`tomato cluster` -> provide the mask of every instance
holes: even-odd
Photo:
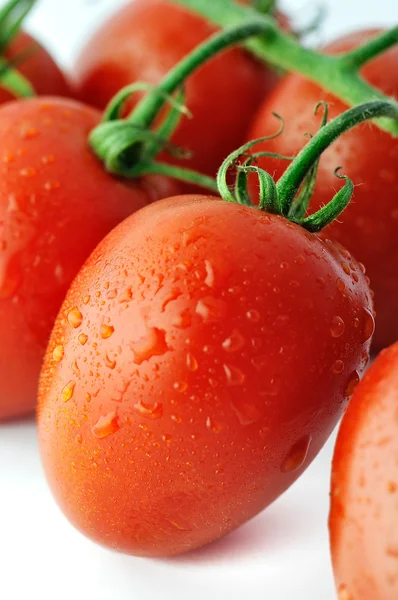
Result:
[[[142,556],[169,556],[195,549],[230,532],[270,504],[298,478],[316,456],[351,402],[337,441],[332,480],[331,547],[341,600],[392,600],[398,594],[397,476],[397,346],[383,352],[359,385],[371,348],[380,349],[397,340],[398,256],[397,228],[398,142],[376,124],[363,124],[341,136],[320,159],[323,132],[334,133],[327,116],[311,116],[318,102],[328,102],[331,117],[347,116],[345,102],[298,74],[283,75],[237,46],[197,65],[178,96],[178,87],[156,88],[217,29],[188,8],[161,0],[137,0],[116,13],[95,35],[80,55],[69,83],[44,49],[26,54],[33,41],[15,25],[2,48],[4,63],[19,70],[17,82],[29,81],[38,97],[9,101],[13,93],[5,78],[0,93],[0,334],[0,422],[34,411],[39,373],[38,424],[42,460],[53,494],[70,521],[89,537],[116,550]],[[393,97],[398,93],[398,49],[396,45],[367,64],[362,75],[379,90]],[[158,110],[145,122],[142,85],[137,96],[113,100],[122,88],[143,79]],[[379,32],[368,31],[346,37],[326,49],[337,56],[372,41]],[[280,12],[264,18],[252,9],[253,20],[286,31],[291,24]],[[340,163],[358,186],[348,210],[349,179],[340,187],[333,173]],[[198,186],[210,186],[223,162],[218,179],[220,196],[198,193]],[[304,149],[307,131],[314,137],[307,147],[321,148],[310,164]],[[255,152],[249,143],[227,158],[244,140],[263,137]],[[235,191],[229,187],[230,165],[237,170]],[[275,135],[275,112],[284,123],[279,135]],[[183,159],[178,147],[190,151]]]

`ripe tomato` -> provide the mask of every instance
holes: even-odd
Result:
[[[163,177],[159,181],[159,190],[150,180],[139,184],[127,184],[108,175],[88,147],[87,136],[101,118],[100,112],[70,100],[41,98],[10,103],[0,109],[0,277],[0,375],[0,420],[30,412],[35,406],[37,383],[43,356],[56,315],[72,279],[95,246],[113,227],[127,216],[153,199],[157,199],[171,189]]]
[[[77,95],[86,102],[102,109],[121,88],[135,81],[145,81],[157,85],[165,74],[198,45],[216,30],[203,19],[184,8],[162,0],[138,0],[122,8],[100,29],[88,44],[77,61],[74,71]],[[225,158],[243,142],[254,112],[267,94],[276,84],[277,76],[242,50],[234,48],[212,60],[192,76],[186,83],[186,103],[193,115],[193,119],[184,118],[173,140],[177,145],[192,151],[194,155],[191,161],[184,160],[180,163],[207,174],[214,175]],[[212,131],[212,143],[204,141],[203,131]],[[132,99],[137,102],[137,95]]]
[[[356,258],[365,264],[375,295],[377,324],[374,341],[374,348],[381,348],[398,339],[398,321],[396,310],[398,295],[398,212],[397,208],[398,194],[398,141],[367,122],[342,136],[322,157],[312,206],[315,211],[330,200],[332,189],[341,186],[334,176],[334,169],[341,165],[357,185],[353,201],[340,219],[329,226],[328,233],[352,251]],[[288,75],[260,109],[250,131],[249,140],[273,133],[276,127],[272,111],[281,115],[285,121],[285,130],[280,137],[259,147],[281,154],[290,155],[297,153],[306,143],[305,132],[315,133],[320,123],[320,117],[314,117],[314,107],[321,100],[328,101],[332,118],[345,111],[346,106],[316,85],[297,75]],[[396,97],[398,93],[398,45],[368,64],[362,72],[367,80],[387,94]],[[377,31],[366,31],[348,36],[328,47],[327,52],[339,53],[352,49],[375,35]],[[269,172],[279,177],[287,166],[287,162],[261,158],[259,164]]]
[[[330,528],[332,554],[336,580],[340,593],[339,600],[395,600],[398,596],[398,461],[398,343],[379,355],[356,391],[343,421],[336,446],[333,464]]]
[[[26,78],[32,85],[38,95],[72,96],[72,92],[69,87],[61,71],[49,53],[35,40],[28,34],[24,32],[20,32],[6,49],[5,58],[9,60],[15,59],[19,56],[32,49],[32,53],[28,56],[16,67]],[[0,104],[14,99],[13,94],[1,87],[1,78],[0,80]]]
[[[126,553],[154,556],[172,555],[193,549],[222,536],[258,513],[290,486],[315,457],[339,419],[367,361],[373,327],[372,304],[369,289],[359,265],[331,241],[309,233],[281,217],[204,196],[183,196],[158,202],[136,213],[113,231],[97,248],[71,287],[55,325],[44,364],[39,393],[39,435],[44,466],[55,497],[72,523],[92,539]]]

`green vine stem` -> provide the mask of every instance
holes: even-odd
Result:
[[[220,168],[218,175],[219,192],[224,201],[242,203],[240,199],[246,199],[248,195],[242,188],[242,178],[233,194],[227,183],[227,172],[233,166],[238,170],[237,178],[242,171],[247,174],[255,171],[259,180],[260,194],[259,209],[283,216],[312,232],[319,232],[339,216],[345,209],[351,200],[354,190],[354,185],[348,177],[339,174],[341,166],[335,170],[336,177],[345,180],[345,184],[328,204],[309,216],[305,215],[313,189],[313,177],[322,154],[340,135],[364,122],[381,116],[398,124],[398,103],[377,100],[357,106],[348,110],[327,124],[327,108],[324,104],[325,112],[321,128],[291,163],[287,170],[277,183],[263,170],[251,164],[257,155],[253,154],[252,159],[248,158],[243,165],[237,163],[240,157],[247,157],[249,152],[255,144],[263,142],[265,138],[248,143],[243,146],[229,156]],[[307,190],[304,196],[303,204],[304,210],[297,206],[297,197],[303,194],[302,186],[307,180]]]
[[[35,92],[29,81],[15,68],[26,55],[17,56],[13,61],[7,61],[4,57],[5,50],[19,32],[25,19],[36,3],[36,0],[9,0],[0,10],[0,52],[3,56],[0,59],[0,86],[7,90],[17,98],[34,96]]]
[[[254,12],[254,18],[226,29],[214,35],[198,47],[171,70],[156,88],[149,87],[149,92],[138,104],[131,114],[125,119],[119,118],[126,100],[132,93],[144,89],[148,90],[148,85],[139,82],[121,91],[110,104],[104,116],[104,121],[91,132],[89,141],[94,152],[104,163],[108,171],[116,175],[126,177],[136,177],[147,172],[159,172],[184,181],[197,184],[213,191],[217,190],[215,180],[183,168],[176,168],[166,164],[154,162],[155,155],[169,145],[168,139],[180,120],[175,118],[178,112],[180,119],[182,114],[187,114],[186,108],[182,105],[181,99],[172,96],[181,89],[187,77],[217,54],[251,37],[264,33],[268,26]],[[171,110],[165,121],[157,131],[151,129],[165,105],[171,105]]]
[[[360,75],[360,68],[367,62],[398,42],[398,26],[377,36],[369,42],[349,53],[337,56],[330,56],[302,47],[295,37],[281,31],[273,18],[259,13],[253,7],[236,3],[231,0],[171,0],[177,4],[182,5],[207,18],[215,24],[222,27],[230,27],[256,16],[262,19],[266,31],[256,38],[245,41],[245,46],[256,56],[262,60],[282,69],[300,73],[340,99],[350,106],[372,101],[377,99],[384,100],[389,99],[378,90],[367,83]],[[398,137],[398,124],[382,118],[377,120],[378,127]]]

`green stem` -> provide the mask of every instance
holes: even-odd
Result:
[[[345,132],[363,122],[379,117],[385,117],[393,120],[398,126],[398,104],[386,101],[375,101],[351,108],[320,129],[319,131],[302,150],[293,161],[279,180],[277,184],[278,197],[281,208],[281,213],[286,216],[288,215],[297,193],[306,176],[317,161],[325,149],[329,147],[337,138]]]
[[[378,35],[377,35],[368,42],[343,55],[342,60],[348,68],[357,69],[361,68],[361,67],[391,46],[396,45],[398,41],[398,26],[396,26]]]
[[[297,72],[316,83],[351,106],[380,99],[381,100],[389,99],[378,90],[367,83],[358,72],[358,60],[361,65],[375,56],[398,42],[398,28],[394,27],[388,35],[384,34],[374,39],[367,45],[362,47],[359,57],[347,60],[345,55],[335,56],[328,56],[301,46],[297,39],[290,35],[280,31],[274,19],[269,16],[259,14],[252,7],[226,0],[171,0],[177,4],[182,5],[194,11],[207,18],[215,24],[222,27],[229,27],[235,25],[255,16],[262,19],[265,29],[263,35],[246,41],[245,45],[255,56],[284,70]],[[379,119],[378,126],[382,129],[389,132],[394,136],[398,136],[398,124],[385,119]],[[370,51],[365,49],[370,46]]]
[[[140,167],[146,167],[154,160],[153,150],[160,152],[168,143],[168,139],[160,139],[159,131],[154,131],[150,129],[154,122],[165,105],[171,104],[173,110],[181,112],[185,111],[178,101],[172,98],[172,94],[181,89],[187,77],[218,53],[250,37],[264,32],[268,27],[255,13],[254,18],[217,33],[198,47],[165,76],[159,86],[152,90],[142,99],[129,117],[124,120],[117,118],[129,92],[141,89],[143,85],[139,83],[122,90],[111,103],[105,114],[107,120],[103,122],[92,131],[89,138],[90,144],[95,153],[104,163],[109,172],[124,177],[135,177]],[[201,178],[202,183],[207,182],[205,187],[215,192],[214,181],[210,178]],[[166,127],[166,131],[175,130],[176,122],[174,118]],[[186,172],[180,171],[182,177],[178,177],[177,169],[174,175],[186,182]]]
[[[193,184],[208,190],[219,196],[219,192],[216,180],[208,176],[203,175],[195,171],[181,167],[155,161],[149,164],[141,166],[137,166],[132,172],[132,176],[137,177],[154,174],[159,175],[164,175],[178,180],[187,183]]]

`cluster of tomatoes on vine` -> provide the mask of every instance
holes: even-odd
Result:
[[[21,417],[35,409],[39,376],[38,425],[43,464],[54,495],[69,520],[90,538],[117,550],[142,556],[167,556],[195,549],[230,532],[270,504],[298,478],[317,455],[348,406],[337,442],[332,476],[331,546],[340,600],[391,600],[398,595],[398,481],[397,448],[398,346],[383,350],[360,384],[371,350],[378,352],[398,339],[398,140],[398,34],[396,29],[351,34],[318,52],[304,49],[273,2],[243,2],[199,0],[137,0],[116,13],[95,35],[76,62],[72,79],[67,81],[48,53],[20,28],[34,1],[10,0],[0,12],[1,82],[0,137],[0,421]],[[283,75],[278,67],[298,72]]]

